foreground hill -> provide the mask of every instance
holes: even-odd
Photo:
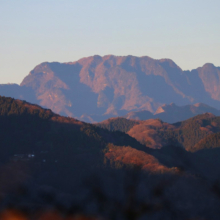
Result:
[[[206,179],[210,179],[215,180],[220,173],[219,167],[220,165],[219,161],[220,155],[220,118],[210,113],[206,113],[201,115],[196,116],[184,121],[172,124],[166,123],[159,119],[150,119],[145,121],[131,120],[123,118],[113,118],[97,124],[97,125],[110,130],[120,130],[125,132],[138,141],[149,148],[153,148],[150,154],[157,158],[161,163],[167,167],[177,167],[191,173],[202,177]]]
[[[15,161],[22,157],[29,155],[34,155],[31,161],[36,161],[32,164],[36,169],[35,165],[39,163],[48,169],[54,166],[60,171],[64,169],[70,172],[79,172],[84,169],[95,170],[109,164],[114,167],[132,166],[137,165],[150,172],[161,172],[161,170],[169,172],[178,168],[178,163],[187,157],[187,153],[183,153],[184,149],[194,152],[203,149],[218,148],[218,135],[220,131],[220,119],[209,113],[197,116],[186,121],[175,124],[171,124],[165,123],[160,120],[134,121],[122,118],[110,119],[104,123],[98,124],[101,128],[96,125],[87,124],[72,118],[62,117],[47,109],[43,109],[36,105],[32,105],[26,102],[9,98],[0,97],[0,127],[1,131],[0,138],[0,161],[2,164],[8,161]],[[180,149],[179,153],[172,158],[172,152],[153,150],[162,148],[167,146],[173,146]],[[171,158],[172,163],[168,167],[160,158]],[[75,166],[79,167],[76,170],[72,170]],[[215,133],[217,136],[212,136]],[[209,139],[209,142],[204,141]]]
[[[211,64],[207,64],[192,71],[182,71],[171,59],[166,59],[156,60],[146,56],[142,57],[128,56],[116,56],[110,55],[102,57],[98,55],[81,59],[75,62],[67,63],[60,63],[56,62],[52,63],[45,62],[35,67],[25,78],[20,85],[4,85],[0,86],[0,95],[9,96],[25,100],[51,109],[55,112],[63,115],[80,118],[86,121],[101,121],[113,116],[121,116],[126,114],[131,111],[141,111],[146,110],[154,114],[158,107],[164,104],[175,103],[178,105],[183,105],[201,102],[218,108],[220,100],[219,80],[220,76],[220,69]]]
[[[170,125],[159,120],[139,121],[132,121],[122,118],[117,118],[110,126],[111,131],[67,117],[62,117],[47,109],[18,100],[10,98],[0,97],[0,200],[0,212],[6,208],[6,212],[0,213],[0,218],[5,219],[34,219],[42,214],[42,219],[74,219],[73,214],[79,219],[81,213],[89,215],[115,219],[130,219],[131,214],[134,220],[141,216],[150,219],[201,219],[205,216],[209,219],[219,219],[212,216],[219,217],[219,184],[214,182],[219,179],[219,159],[220,155],[218,141],[219,118],[211,114],[201,115],[181,123]],[[127,134],[116,130],[121,129],[129,132],[137,126],[143,126],[156,131],[159,137],[167,143],[157,149],[153,149],[143,145]],[[199,130],[204,131],[212,136],[203,136],[208,139],[202,139],[203,133],[196,140],[205,140],[200,146],[205,146],[202,150],[198,150],[194,153],[187,151],[177,143],[168,144],[166,137],[173,137],[176,132],[183,133],[183,137],[192,141]],[[206,146],[206,140],[216,144],[211,148]],[[191,129],[196,130],[193,134]]]
[[[150,155],[150,149],[142,145],[133,138],[123,132],[118,131],[112,132],[90,124],[84,123],[72,118],[60,116],[47,109],[44,109],[36,105],[32,105],[24,101],[17,100],[10,98],[0,97],[0,127],[1,131],[0,136],[0,164],[2,165],[13,162],[27,162],[32,173],[37,173],[41,176],[36,179],[41,179],[41,183],[50,183],[58,186],[67,185],[71,186],[76,175],[80,179],[91,173],[101,169],[109,169],[126,166],[135,166],[137,165],[150,172],[171,171],[168,167],[162,165],[154,156]],[[138,155],[142,155],[146,160],[140,160]],[[123,155],[123,160],[118,158]],[[64,181],[67,177],[69,181]]]
[[[184,148],[188,151],[194,152],[203,149],[207,149],[211,148],[220,147],[219,143],[220,123],[220,117],[215,116],[211,113],[205,113],[191,118],[184,121],[171,124],[164,122],[160,119],[151,119],[143,121],[121,118],[112,118],[97,124],[100,127],[105,128],[111,131],[121,131],[125,132],[146,146],[154,149],[161,148],[168,145],[173,145],[180,146]]]

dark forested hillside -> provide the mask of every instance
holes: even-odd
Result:
[[[159,134],[162,138],[167,140],[169,139],[183,146],[186,150],[191,151],[193,152],[197,150],[202,149],[202,144],[200,147],[200,143],[204,138],[206,139],[209,135],[220,131],[220,117],[216,117],[209,113],[205,113],[207,114],[200,115],[179,123],[173,124],[175,127],[174,129],[163,131],[165,130],[159,130]],[[212,148],[212,146],[213,142],[207,142],[206,145],[207,148]],[[203,146],[205,146],[204,143]]]
[[[19,214],[19,220],[23,216],[37,217],[41,214],[47,216],[42,219],[58,219],[72,219],[73,215],[78,217],[82,214],[95,216],[114,217],[111,219],[130,219],[131,214],[136,219],[141,216],[151,219],[190,219],[206,216],[211,220],[213,215],[218,216],[220,201],[218,197],[219,187],[218,180],[220,171],[218,158],[220,154],[218,150],[219,136],[219,117],[209,114],[201,115],[183,122],[171,125],[160,120],[135,121],[117,118],[102,128],[95,125],[84,123],[72,118],[60,116],[47,109],[18,100],[10,98],[0,97],[0,212],[0,218],[5,220],[12,216]],[[193,146],[196,137],[200,145],[191,149],[186,147],[189,151],[198,150],[194,153],[185,150],[182,145]],[[152,149],[155,144],[162,144],[156,149]],[[117,130],[128,131],[128,134]],[[147,134],[148,140],[142,137]],[[144,142],[145,146],[137,141]],[[2,209],[7,211],[1,213]],[[207,142],[213,146],[208,146]],[[199,146],[203,146],[201,151]]]
[[[193,152],[205,148],[209,148],[220,147],[217,133],[220,132],[220,118],[210,113],[206,113],[191,118],[187,120],[173,124],[169,124],[159,119],[152,119],[144,121],[136,120],[132,120],[121,118],[112,118],[97,124],[99,126],[105,128],[109,130],[117,130],[121,131],[126,132],[137,140],[141,143],[151,148],[160,148],[167,145],[176,145],[184,147],[188,151]]]
[[[29,164],[28,166],[34,169],[30,172],[40,173],[40,180],[47,182],[54,182],[57,186],[68,183],[61,178],[73,178],[76,174],[80,179],[85,173],[94,172],[107,166],[108,163],[103,162],[109,158],[104,156],[108,151],[107,144],[117,147],[125,147],[129,146],[137,151],[143,151],[143,155],[147,149],[133,138],[123,132],[117,131],[112,132],[93,125],[81,122],[72,118],[62,117],[48,110],[35,105],[32,105],[24,101],[17,100],[10,98],[0,97],[0,164],[8,163],[11,161],[24,161]],[[125,164],[135,165],[135,162],[130,162],[133,160],[130,156]],[[114,156],[110,158],[114,161]],[[73,179],[68,182],[73,181]]]
[[[130,120],[120,117],[116,118],[111,118],[107,120],[97,124],[99,127],[107,129],[110,131],[119,131],[126,132],[130,130],[134,125],[139,124],[139,122],[134,120]]]

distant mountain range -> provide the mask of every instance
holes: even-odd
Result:
[[[91,122],[98,122],[113,116],[123,116],[130,112],[149,111],[136,114],[132,116],[133,112],[125,117],[141,117],[140,114],[159,114],[159,106],[163,112],[163,117],[161,112],[159,117],[165,118],[170,117],[166,116],[168,108],[175,108],[161,105],[173,103],[180,106],[198,103],[203,103],[219,109],[220,103],[220,67],[216,67],[212,64],[208,63],[203,66],[191,71],[184,71],[171,60],[167,59],[156,60],[149,57],[119,56],[108,55],[103,57],[96,55],[95,56],[84,58],[75,62],[65,63],[61,63],[55,62],[51,63],[45,62],[35,67],[24,79],[20,85],[10,84],[0,86],[0,95],[22,99],[32,103],[35,103],[47,108],[51,109],[55,112],[65,116],[69,116]],[[186,107],[186,110],[191,117],[194,108],[200,109],[202,107]],[[168,121],[176,121],[175,117],[180,117],[174,114]],[[182,117],[181,120],[186,118]]]
[[[130,112],[124,116],[122,117],[129,119],[141,120],[156,119],[160,119],[165,122],[172,123],[173,123],[186,120],[197,115],[206,113],[208,112],[213,114],[217,116],[220,116],[220,110],[218,110],[205,104],[201,103],[197,103],[193,105],[178,106],[173,103],[169,104],[170,105],[165,104],[159,107],[154,114],[146,110],[134,112]]]

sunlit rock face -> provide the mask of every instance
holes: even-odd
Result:
[[[220,104],[220,68],[210,64],[206,64],[202,67],[191,71],[182,71],[172,60],[168,59],[155,60],[149,57],[119,56],[108,55],[103,57],[96,55],[91,57],[83,58],[75,62],[65,63],[61,63],[55,62],[51,63],[45,62],[35,67],[24,79],[20,85],[5,85],[0,86],[0,95],[10,96],[16,98],[20,98],[40,105],[51,109],[58,114],[80,118],[83,115],[88,115],[85,120],[88,121],[98,121],[93,118],[98,118],[102,119],[107,117],[120,116],[132,111],[148,111],[154,114],[160,105],[173,103],[180,105],[192,104],[200,102],[219,108]]]

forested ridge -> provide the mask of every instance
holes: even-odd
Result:
[[[146,149],[133,138],[123,132],[117,131],[111,132],[93,125],[81,122],[73,118],[66,117],[62,117],[54,113],[50,110],[42,108],[36,105],[32,105],[27,102],[4,97],[0,97],[0,164],[16,159],[16,155],[24,155],[21,157],[27,157],[27,155],[34,155],[28,163],[30,163],[35,167],[36,164],[40,163],[42,167],[47,167],[45,170],[54,165],[60,167],[57,171],[64,169],[68,172],[77,164],[78,168],[77,172],[81,173],[81,170],[88,166],[90,170],[103,167],[104,156],[103,151],[109,142],[117,146],[131,146],[137,149]]]
[[[216,147],[220,147],[217,143],[218,143],[217,139],[219,138],[218,134],[214,135],[214,133],[216,133],[220,132],[220,117],[215,117],[215,116],[208,113],[200,115],[199,115],[185,121],[174,124],[172,124],[176,127],[173,129],[167,130],[159,129],[158,132],[162,139],[168,140],[172,143],[177,143],[185,148],[186,150],[194,152],[195,151],[200,150],[204,148],[212,148],[214,143]],[[211,141],[211,138],[207,139],[208,136],[213,136],[215,137],[215,141]],[[202,140],[203,145],[200,145],[200,144]],[[206,142],[206,144],[203,143]]]
[[[101,123],[97,123],[98,126],[102,128],[108,129],[110,131],[119,131],[126,132],[130,130],[133,126],[139,123],[138,121],[126,119],[121,117],[117,117],[119,118],[115,118],[109,119]]]
[[[99,126],[107,129],[111,131],[116,130],[126,132],[130,135],[135,138],[140,142],[145,145],[151,147],[153,141],[157,141],[161,146],[172,145],[183,147],[188,151],[194,152],[200,150],[204,148],[209,148],[220,147],[219,143],[220,121],[220,116],[217,117],[210,113],[206,113],[191,118],[187,120],[178,123],[170,124],[166,123],[159,119],[152,119],[144,121],[124,119],[125,118],[112,118],[97,124]]]
[[[138,216],[147,215],[151,220],[159,217],[165,219],[181,219],[184,214],[184,220],[193,217],[203,216],[203,212],[210,219],[213,213],[218,213],[220,201],[216,195],[218,195],[219,185],[211,180],[219,178],[219,127],[220,118],[209,114],[201,115],[183,122],[171,125],[160,120],[151,120],[143,122],[118,118],[111,123],[102,127],[81,122],[73,118],[60,116],[47,109],[19,100],[0,96],[0,196],[2,203],[0,201],[0,210],[9,207],[23,212],[24,207],[32,212],[25,212],[25,216],[36,212],[53,208],[64,216],[69,209],[73,214],[82,213],[94,213],[98,215],[108,216],[115,214],[129,216],[132,211],[135,220]],[[153,137],[160,137],[163,142],[162,148],[153,149],[146,146],[124,132],[136,129],[138,134],[141,125],[141,135],[150,130],[150,135],[153,130]],[[139,210],[140,205],[145,208]],[[140,193],[135,195],[135,190]]]

